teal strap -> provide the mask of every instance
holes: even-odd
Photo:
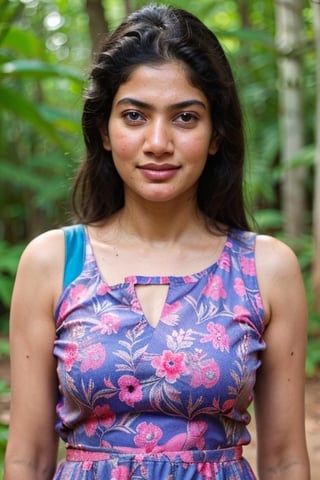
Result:
[[[66,288],[81,272],[83,268],[85,256],[85,231],[83,225],[74,225],[72,226],[64,227],[63,229],[65,237],[65,263],[64,276],[63,287]]]

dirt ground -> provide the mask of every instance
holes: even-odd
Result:
[[[306,426],[307,438],[311,468],[311,480],[320,480],[320,371],[311,379],[307,379],[306,384]],[[10,399],[8,395],[0,395],[0,423],[7,424],[9,423],[9,411]],[[250,446],[246,447],[244,454],[252,466],[255,466],[255,456],[256,440],[254,430],[254,418],[250,429],[252,437],[252,441]],[[9,382],[9,363],[7,358],[0,358],[0,380]]]

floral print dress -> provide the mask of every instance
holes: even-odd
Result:
[[[108,285],[99,272],[85,227],[80,225],[65,228],[67,254],[64,290],[56,310],[56,340],[54,345],[61,395],[57,406],[57,431],[66,444],[66,459],[61,462],[54,476],[55,480],[251,480],[255,478],[250,466],[242,456],[242,447],[251,441],[246,427],[250,420],[248,407],[252,401],[256,372],[260,364],[259,354],[265,347],[263,339],[263,309],[256,277],[255,258],[255,234],[231,230],[218,261],[201,272],[181,277],[155,277],[133,276],[116,285]],[[136,284],[169,284],[167,298],[157,327],[152,327],[146,319],[135,292]]]

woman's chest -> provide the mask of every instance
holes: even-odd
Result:
[[[228,302],[223,293],[195,283],[168,288],[157,326],[153,328],[145,317],[143,309],[132,285],[128,291],[118,290],[109,292],[100,299],[71,309],[59,333],[55,347],[55,353],[58,358],[60,381],[68,396],[72,379],[72,394],[81,402],[86,401],[91,408],[102,398],[111,403],[120,401],[121,408],[164,409],[172,413],[178,410],[185,415],[192,403],[197,404],[197,409],[222,410],[233,401],[239,401],[239,395],[244,395],[247,402],[252,394],[255,372],[259,365],[258,353],[263,347],[263,342],[254,328],[250,310],[232,301]]]

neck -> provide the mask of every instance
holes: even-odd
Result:
[[[118,213],[118,218],[120,230],[129,238],[138,240],[151,245],[172,244],[187,238],[196,238],[196,235],[207,229],[206,223],[202,214],[198,209],[195,201],[186,201],[185,199],[181,202],[174,201],[174,205],[170,202],[127,202],[122,210]]]

